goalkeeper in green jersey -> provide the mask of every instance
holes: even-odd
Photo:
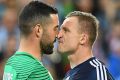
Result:
[[[58,13],[56,9],[52,7],[47,5],[47,4],[37,1],[33,1],[26,5],[22,11],[19,16],[19,26],[21,34],[21,36],[20,45],[18,50],[13,56],[9,58],[5,66],[3,78],[3,80],[53,80],[53,79],[49,72],[43,65],[41,62],[42,53],[43,54],[51,54],[53,51],[53,44],[55,40],[56,36],[58,32]]]

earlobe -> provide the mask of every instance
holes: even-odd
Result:
[[[80,37],[80,44],[82,45],[86,43],[87,38],[85,34],[81,34]]]

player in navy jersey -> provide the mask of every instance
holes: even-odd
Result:
[[[69,70],[64,79],[65,80],[114,80],[109,72],[106,68],[104,64],[102,63],[97,59],[93,56],[92,49],[94,43],[98,35],[98,29],[99,23],[97,19],[92,14],[78,11],[74,11],[74,12],[69,13],[61,26],[61,28],[57,37],[58,37],[58,49],[57,49],[59,53],[66,53],[70,62],[71,70]]]

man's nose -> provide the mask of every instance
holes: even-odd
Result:
[[[59,39],[62,35],[62,31],[60,30],[57,35],[56,37]]]

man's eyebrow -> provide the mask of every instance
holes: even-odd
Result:
[[[63,26],[62,29],[70,31],[69,30],[68,28]]]

